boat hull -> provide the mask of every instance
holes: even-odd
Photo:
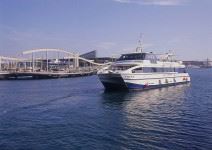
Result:
[[[119,74],[98,74],[98,76],[100,80],[104,86],[106,90],[126,90],[128,89],[127,86],[124,81],[121,75]]]
[[[190,82],[190,78],[188,74],[187,73],[185,74],[168,74],[158,75],[156,78],[155,75],[147,74],[149,75],[137,75],[113,74],[98,74],[100,80],[104,86],[106,90],[145,90],[159,88],[170,86],[173,86],[181,84],[185,84]]]
[[[2,80],[6,79],[10,77],[10,74],[6,72],[0,72],[0,80]]]

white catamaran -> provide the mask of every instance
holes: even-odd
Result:
[[[136,52],[132,53],[122,54],[120,58],[109,66],[98,71],[98,76],[100,80],[106,89],[118,90],[129,89],[138,89],[142,90],[174,85],[186,83],[190,82],[190,77],[181,61],[177,61],[171,53],[167,53],[162,55],[155,54],[151,52],[150,53],[142,52],[142,48],[137,48]]]

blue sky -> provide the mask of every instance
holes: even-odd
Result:
[[[92,50],[97,50],[99,56],[116,56],[122,53],[134,51],[138,43],[140,33],[143,33],[143,44],[145,51],[152,51],[158,53],[162,53],[171,50],[181,59],[188,60],[199,60],[208,58],[212,58],[212,0],[0,0],[0,55],[12,56],[16,56],[25,50],[37,48],[60,48],[74,52],[83,53]]]

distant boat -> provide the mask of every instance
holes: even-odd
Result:
[[[9,73],[4,71],[0,71],[0,80],[7,78],[9,75]]]
[[[122,56],[114,63],[107,67],[102,69],[97,73],[100,80],[106,89],[111,90],[123,90],[123,89],[127,90],[134,89],[134,90],[138,89],[143,90],[162,87],[186,83],[190,82],[190,75],[186,72],[185,65],[180,61],[174,60],[174,55],[168,53],[161,55],[157,55],[152,53],[144,52],[142,50],[132,53],[122,54]]]
[[[204,63],[203,61],[203,66],[202,64],[201,68],[212,68],[212,64],[210,60],[208,58]]]

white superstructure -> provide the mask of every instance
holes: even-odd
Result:
[[[162,55],[158,55],[151,53],[142,52],[136,51],[138,52],[132,53],[124,54],[115,62],[109,66],[98,71],[98,76],[100,80],[106,89],[113,89],[117,90],[124,89],[142,89],[142,90],[167,86],[179,84],[186,83],[190,82],[190,77],[181,61],[174,60],[173,55],[169,53]]]

